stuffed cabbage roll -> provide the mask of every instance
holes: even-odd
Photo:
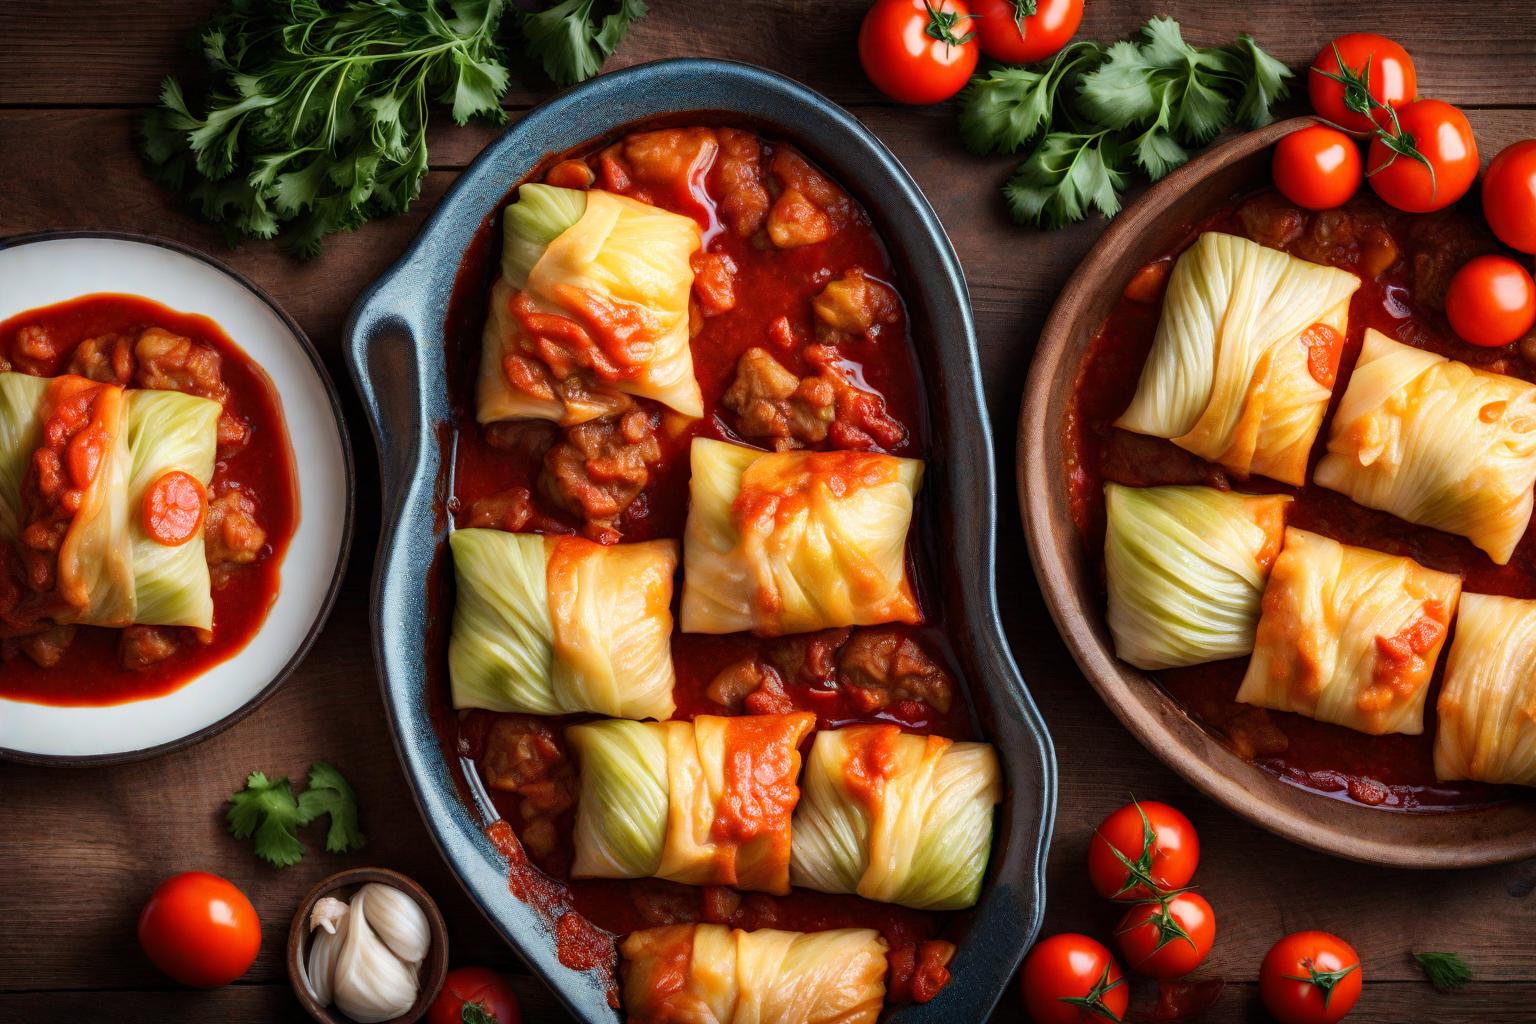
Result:
[[[624,1006],[631,1024],[875,1024],[884,1004],[888,945],[874,929],[842,929],[805,933],[764,929],[748,932],[711,924],[683,924],[634,931],[621,943]]]
[[[205,511],[206,494],[213,477],[217,445],[217,425],[223,409],[218,401],[168,390],[135,390],[127,392],[127,432],[131,464],[127,490],[128,506],[132,514],[130,533],[136,607],[135,624],[187,626],[205,630],[212,629],[213,609],[211,577],[206,558],[204,532],[200,527],[179,543],[164,543],[145,526],[146,499],[151,489],[169,473],[182,473],[196,480]]]
[[[449,644],[449,668],[454,707],[537,714],[589,712],[623,718],[669,718],[674,711],[670,605],[677,558],[677,542],[666,540],[605,546],[579,538],[510,533],[488,529],[462,529],[450,535],[458,592]]]
[[[1419,734],[1423,732],[1423,707],[1431,676],[1460,596],[1460,577],[1429,569],[1408,558],[1346,545],[1303,530],[1287,528],[1283,548],[1273,568],[1263,598],[1253,655],[1236,700],[1278,710],[1291,711],[1374,735],[1390,733]]]
[[[997,755],[990,745],[906,734],[894,725],[865,725],[817,732],[807,765],[803,797],[793,820],[792,884],[831,893],[848,893],[925,910],[953,910],[973,906],[978,899],[991,844],[993,809],[1002,797]]]
[[[477,418],[483,423],[512,419],[547,419],[569,424],[611,415],[627,406],[626,394],[651,398],[693,418],[703,415],[702,401],[689,346],[689,306],[693,277],[690,259],[702,242],[695,220],[619,195],[531,184],[520,186],[518,200],[505,210],[502,273],[492,290],[478,381]]]
[[[1414,523],[1465,536],[1500,565],[1507,564],[1531,519],[1536,470],[1536,384],[1480,370],[1392,340],[1376,330],[1367,330],[1360,358],[1332,423],[1328,451],[1314,473],[1317,482],[1371,508],[1383,510]]]
[[[1436,777],[1443,780],[1471,779],[1491,783],[1536,784],[1536,601],[1469,593],[1463,595],[1442,689],[1438,701],[1438,724],[1434,752]]]
[[[1288,496],[1254,496],[1195,486],[1131,487],[1110,483],[1105,485],[1107,520],[1105,564],[1108,587],[1108,621],[1119,657],[1140,668],[1154,670],[1244,656],[1252,651],[1262,592],[1282,540]]]
[[[1170,439],[1181,447],[1244,476],[1259,474],[1298,486],[1304,483],[1308,456],[1327,408],[1347,327],[1349,300],[1360,284],[1358,277],[1338,269],[1313,264],[1236,236],[1207,231],[1178,259],[1171,275],[1156,336],[1132,403],[1115,425],[1131,431]]]
[[[602,721],[573,726],[565,731],[580,765],[573,871],[575,877],[658,877],[693,885],[724,885],[778,894],[789,892],[791,817],[798,799],[799,741],[814,727],[815,716],[804,712],[783,715],[699,716],[692,721],[644,722]]]
[[[680,622],[685,633],[728,633],[750,630],[764,636],[806,632],[833,627],[922,621],[906,569],[906,540],[923,466],[920,461],[861,451],[771,453],[703,438],[692,441],[691,503],[684,536],[685,570]]]

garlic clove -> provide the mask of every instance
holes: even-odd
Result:
[[[380,939],[371,924],[374,900],[373,886],[364,886],[352,899],[350,913],[347,918],[347,932],[336,963],[333,988],[335,1004],[344,1014],[360,1024],[377,1024],[405,1014],[414,1004],[418,991],[417,965],[404,962]]]
[[[337,924],[348,912],[348,902],[328,895],[316,901],[311,911],[309,922],[310,931],[321,928],[328,933],[334,934],[337,929]]]
[[[333,1000],[335,966],[348,931],[349,919],[347,904],[339,900],[330,900],[341,907],[340,913],[325,919],[312,939],[304,978],[313,997],[321,1006],[329,1006]],[[314,928],[314,914],[310,919]]]
[[[414,898],[394,886],[370,882],[361,889],[368,894],[368,922],[379,937],[393,953],[408,963],[419,964],[426,958],[431,942],[431,932],[426,914]]]

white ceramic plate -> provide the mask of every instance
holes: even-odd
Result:
[[[208,316],[266,372],[279,395],[290,439],[295,441],[299,502],[298,524],[282,564],[279,594],[259,632],[244,649],[166,696],[102,707],[57,707],[0,699],[0,756],[32,761],[118,761],[145,757],[196,742],[233,723],[271,694],[304,655],[328,614],[343,572],[351,527],[352,463],[336,393],[306,337],[263,291],[217,262],[181,245],[140,236],[66,233],[22,238],[0,243],[0,319],[91,293],[124,293],[145,297],[176,310]]]

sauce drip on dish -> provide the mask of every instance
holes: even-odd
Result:
[[[1326,428],[1313,447],[1306,487],[1290,488],[1259,476],[1242,480],[1166,440],[1127,432],[1111,425],[1130,403],[1158,327],[1163,289],[1175,258],[1204,231],[1235,234],[1315,263],[1339,267],[1358,275],[1362,282],[1350,305],[1348,334],[1343,343],[1309,346],[1309,366],[1318,380],[1335,375],[1328,421],[1339,406],[1367,329],[1487,371],[1536,382],[1536,369],[1513,349],[1479,349],[1459,342],[1444,321],[1444,294],[1454,271],[1469,258],[1499,248],[1478,220],[1455,208],[1424,217],[1403,214],[1364,194],[1337,210],[1312,213],[1295,208],[1268,189],[1236,201],[1192,228],[1178,248],[1139,271],[1097,332],[1080,366],[1064,429],[1071,511],[1091,557],[1102,566],[1105,531],[1104,482],[1132,485],[1193,484],[1296,496],[1287,516],[1288,524],[1350,544],[1410,557],[1429,568],[1463,575],[1467,592],[1536,597],[1536,537],[1528,533],[1507,565],[1496,565],[1470,541],[1360,506],[1342,494],[1313,484],[1310,471],[1327,447]],[[1429,692],[1424,734],[1372,736],[1302,716],[1238,703],[1235,698],[1247,664],[1246,658],[1156,672],[1153,678],[1195,718],[1241,756],[1303,788],[1364,804],[1400,809],[1470,806],[1505,799],[1505,790],[1477,782],[1437,782],[1433,768],[1434,706],[1444,668],[1443,658]]]
[[[265,374],[212,319],[173,310],[137,295],[97,294],[18,314],[0,324],[0,368],[31,375],[76,380],[111,381],[135,388],[174,390],[221,398],[223,407],[213,479],[199,503],[195,480],[165,480],[151,495],[164,504],[174,483],[177,510],[161,507],[159,523],[165,539],[184,544],[196,528],[220,532],[208,545],[214,610],[211,637],[186,627],[133,626],[125,629],[80,625],[56,645],[39,631],[47,622],[0,622],[0,697],[51,705],[102,706],[169,694],[243,648],[260,628],[278,594],[281,562],[299,518],[296,476],[279,399]],[[16,555],[7,551],[1,571],[14,575]],[[133,517],[151,513],[134,507]]]

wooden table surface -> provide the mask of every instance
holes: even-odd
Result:
[[[564,1020],[555,1002],[478,915],[439,858],[411,801],[383,717],[368,637],[368,588],[377,531],[373,453],[341,360],[339,329],[358,292],[397,257],[454,177],[495,133],[489,128],[436,129],[424,192],[410,213],[328,241],[320,259],[300,264],[263,243],[226,251],[217,233],[179,211],[172,197],[147,181],[132,147],[134,124],[218,0],[153,5],[127,0],[43,4],[0,0],[0,236],[54,228],[124,229],[173,237],[214,253],[267,288],[308,331],[342,389],[359,466],[359,515],[349,577],[316,650],[266,706],[217,738],[168,758],[115,768],[50,769],[0,765],[0,1021],[271,1021],[303,1019],[281,963],[288,923],[301,894],[322,876],[351,865],[380,864],[411,874],[435,894],[451,924],[454,962],[495,964],[516,976],[528,1021]],[[1200,827],[1204,856],[1197,880],[1219,913],[1219,939],[1201,974],[1229,982],[1210,1020],[1264,1020],[1254,984],[1262,953],[1284,931],[1317,927],[1347,936],[1365,960],[1366,991],[1351,1021],[1536,1021],[1536,861],[1460,873],[1395,871],[1344,862],[1285,843],[1206,801],[1143,750],[1102,705],[1063,649],[1034,584],[1014,502],[1012,431],[1032,345],[1056,292],[1103,226],[1100,219],[1049,235],[1011,226],[997,191],[1012,162],[971,157],[961,149],[949,106],[908,110],[883,100],[862,77],[853,51],[863,2],[652,0],[653,13],[637,26],[609,67],[667,56],[696,55],[748,60],[796,77],[849,107],[896,152],[935,204],[964,262],[976,311],[990,417],[998,440],[1001,604],[1017,658],[1055,738],[1061,778],[1045,930],[1109,934],[1115,916],[1090,890],[1081,863],[1092,826],[1131,792],[1181,805]],[[1472,119],[1485,159],[1514,139],[1536,135],[1536,18],[1529,0],[1459,4],[1430,0],[1350,5],[1318,0],[1260,3],[1089,0],[1082,37],[1107,40],[1124,36],[1155,12],[1175,15],[1192,41],[1214,45],[1246,30],[1290,66],[1302,68],[1329,37],[1350,30],[1383,30],[1405,45],[1417,62],[1421,92],[1462,105]],[[149,966],[133,937],[137,909],[161,877],[187,868],[218,871],[245,888],[264,920],[262,954],[241,982],[207,994],[176,988]],[[251,769],[301,778],[316,758],[337,763],[359,791],[368,848],[345,858],[312,849],[301,865],[280,872],[259,862],[224,830],[224,801]],[[1409,950],[1456,949],[1470,961],[1477,980],[1463,992],[1439,996],[1423,982]],[[548,92],[530,73],[506,97],[514,119]],[[1022,1017],[1010,992],[996,1019]]]

